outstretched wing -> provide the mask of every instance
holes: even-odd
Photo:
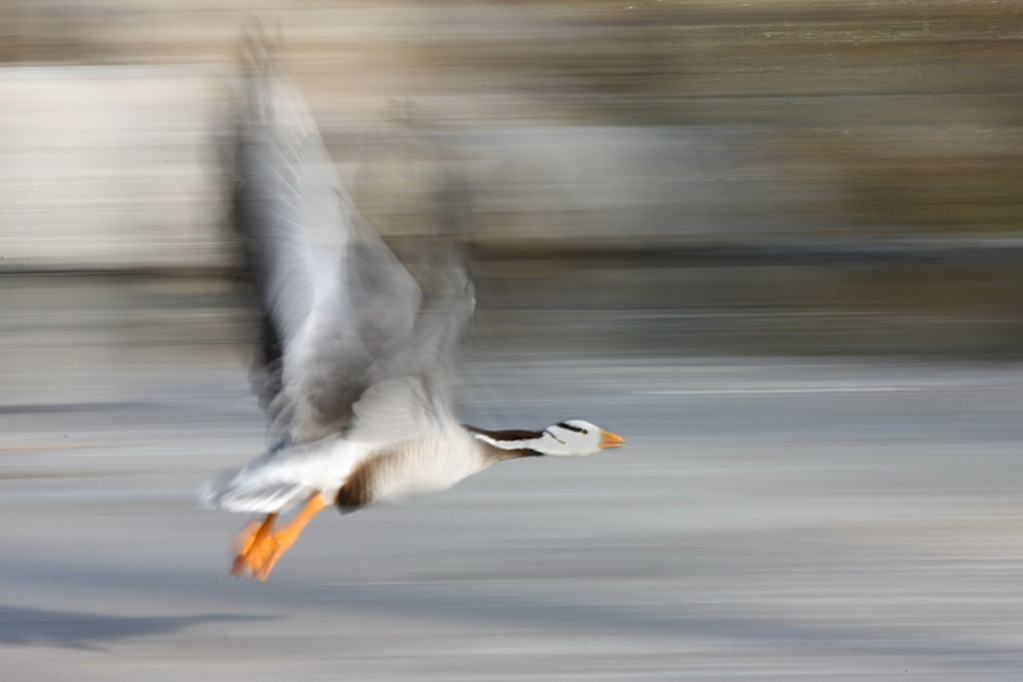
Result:
[[[339,180],[306,103],[264,43],[253,41],[243,77],[243,93],[236,140],[233,218],[265,316],[261,379],[273,437],[291,443],[307,442],[357,428],[364,437],[383,440],[410,437],[406,429],[430,428],[446,417],[448,400],[443,375],[446,358],[472,308],[472,291],[462,264],[452,257],[430,273],[428,295],[359,214]]]
[[[353,407],[357,418],[352,437],[359,440],[381,442],[403,439],[427,432],[458,425],[450,411],[449,385],[452,353],[464,325],[473,312],[475,304],[474,291],[461,254],[449,245],[438,245],[435,253],[426,258],[428,266],[423,269],[423,286],[427,294],[417,317],[411,337],[383,360],[373,383]]]

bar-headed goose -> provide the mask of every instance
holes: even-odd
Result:
[[[243,75],[243,94],[234,149],[233,222],[239,235],[263,314],[262,386],[271,429],[271,448],[244,468],[210,482],[201,495],[205,507],[266,515],[238,536],[232,574],[263,580],[313,516],[332,503],[347,513],[371,504],[449,488],[466,477],[505,459],[543,455],[581,456],[621,445],[623,439],[583,420],[564,421],[538,431],[491,431],[460,425],[452,414],[447,382],[449,356],[474,306],[473,290],[461,260],[446,251],[435,258],[426,284],[420,285],[358,213],[341,184],[301,94],[283,73],[278,60],[265,53],[249,60]],[[279,513],[301,506],[291,523],[274,526]]]

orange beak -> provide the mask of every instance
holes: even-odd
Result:
[[[617,435],[600,429],[601,437],[599,447],[603,449],[620,447],[625,441],[625,439]]]

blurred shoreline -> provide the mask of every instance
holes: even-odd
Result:
[[[621,358],[708,356],[814,356],[915,357],[949,361],[1018,361],[1023,353],[1023,269],[1018,246],[964,248],[957,244],[946,249],[928,248],[838,250],[722,248],[650,252],[594,251],[582,254],[547,249],[544,258],[479,249],[471,260],[478,291],[477,315],[464,342],[467,353],[488,352],[556,357],[614,356]],[[190,348],[227,345],[248,353],[245,301],[236,271],[228,267],[35,271],[25,269],[0,271],[0,285],[5,293],[5,345],[38,344],[37,333],[72,346],[91,343],[78,337],[83,330],[102,329],[102,344]]]

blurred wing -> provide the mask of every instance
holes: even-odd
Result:
[[[440,257],[429,259],[422,276],[426,299],[418,315],[411,338],[397,349],[397,353],[381,361],[379,378],[353,407],[358,418],[351,438],[373,442],[387,442],[406,439],[415,435],[442,430],[458,424],[451,413],[450,390],[452,356],[464,326],[473,313],[475,305],[474,290],[462,257],[450,248],[442,247]]]
[[[264,311],[262,386],[274,438],[280,443],[300,443],[348,431],[351,438],[380,443],[394,442],[452,426],[448,382],[451,355],[462,327],[474,309],[473,291],[463,259],[447,246],[417,249],[424,292],[378,235],[365,223],[343,189],[302,96],[283,75],[270,57],[252,61],[244,77],[245,94],[237,138],[234,219]]]
[[[354,415],[353,406],[379,373],[376,366],[384,357],[396,357],[412,338],[422,296],[416,282],[382,241],[362,220],[340,183],[324,145],[300,92],[283,76],[273,58],[253,59],[244,76],[244,99],[237,133],[234,219],[266,317],[264,333],[264,386],[274,434],[294,443],[317,439],[348,428]]]

